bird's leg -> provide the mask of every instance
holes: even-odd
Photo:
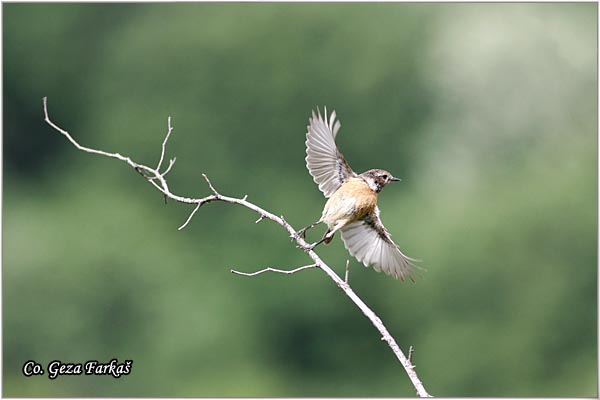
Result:
[[[297,232],[298,236],[302,237],[304,240],[306,236],[306,231],[307,231],[322,222],[319,220],[301,229]]]
[[[321,240],[312,244],[308,246],[307,250],[311,250],[313,249],[320,244],[323,243],[327,244],[331,242],[336,232],[348,223],[347,220],[343,220],[336,223],[336,225],[332,228],[328,228]],[[319,223],[318,221],[317,223],[313,224],[313,225],[303,229],[304,230],[315,225]]]
[[[312,250],[318,245],[322,243],[326,240],[326,237],[323,237],[322,239],[317,242],[311,244],[307,246],[306,250]],[[295,247],[299,247],[301,246],[297,246]]]
[[[322,242],[326,243],[324,244],[329,244],[332,240],[334,236],[335,232],[335,230],[332,230],[328,229],[319,243]]]
[[[321,240],[312,244],[311,247],[312,248],[313,248],[322,243],[328,244],[332,239],[333,235],[329,237],[327,235],[331,232],[328,230],[324,235]]]
[[[309,248],[311,250],[315,248],[317,246],[322,243],[329,244],[333,238],[334,235],[336,230],[334,230],[328,229],[324,235],[321,240],[310,245]]]
[[[329,228],[324,235],[322,239],[318,242],[313,245],[315,246],[323,242],[328,245],[332,240],[336,232],[345,226],[349,223],[348,220],[341,220],[337,222],[336,223],[333,228]]]

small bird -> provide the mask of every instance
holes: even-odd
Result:
[[[321,240],[311,245],[311,249],[323,242],[330,243],[337,230],[341,231],[342,240],[349,253],[366,266],[372,265],[377,272],[383,271],[387,274],[403,281],[407,278],[414,282],[413,273],[421,267],[415,265],[410,261],[418,261],[404,255],[380,220],[380,211],[377,205],[378,193],[390,182],[401,181],[386,170],[374,169],[358,174],[353,171],[336,145],[335,138],[341,125],[334,110],[329,117],[325,108],[323,118],[319,110],[312,112],[312,116],[309,120],[306,143],[306,165],[315,182],[328,200],[325,205],[320,220],[300,230],[298,234],[305,238],[306,231],[321,223],[325,223],[328,229]]]

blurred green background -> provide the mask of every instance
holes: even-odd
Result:
[[[337,142],[355,171],[384,167],[404,180],[379,196],[383,221],[407,255],[421,259],[429,271],[414,285],[399,282],[351,260],[350,284],[381,318],[404,351],[414,345],[413,362],[428,391],[436,396],[597,396],[597,4],[370,4],[4,4],[3,392],[4,396],[414,396],[414,390],[400,365],[366,318],[319,269],[291,276],[267,274],[251,279],[230,274],[230,267],[250,272],[268,266],[290,269],[311,261],[291,243],[280,227],[267,221],[255,226],[256,215],[243,208],[220,203],[204,206],[185,231],[177,230],[192,208],[171,202],[165,206],[162,196],[123,163],[78,151],[43,122],[42,97],[48,95],[51,118],[84,145],[127,155],[151,166],[157,162],[170,114],[175,129],[166,154],[178,160],[168,179],[175,194],[200,197],[209,193],[200,175],[205,172],[224,195],[244,196],[299,228],[318,218],[325,201],[306,170],[304,142],[308,116],[317,105],[336,109],[343,125]],[[117,380],[110,377],[24,377],[21,372],[24,362],[108,360],[134,360],[132,374]],[[317,251],[340,275],[349,256],[338,238]],[[323,227],[308,236],[320,238]]]

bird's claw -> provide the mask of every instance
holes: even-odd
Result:
[[[310,251],[314,249],[315,248],[317,243],[311,243],[313,244],[303,245],[299,245],[301,244],[296,245],[296,248],[298,248],[302,249],[306,251]]]
[[[297,236],[303,238],[301,239],[306,239],[306,234],[307,228],[303,228],[296,232],[296,234]]]

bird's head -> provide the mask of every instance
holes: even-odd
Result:
[[[393,177],[391,173],[385,170],[379,169],[372,169],[367,171],[360,174],[360,177],[364,179],[373,191],[377,192],[377,193],[381,191],[384,186],[391,182],[400,181],[401,179]]]

